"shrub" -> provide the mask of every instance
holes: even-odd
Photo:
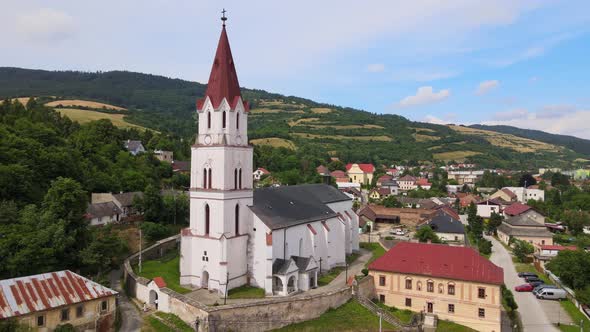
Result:
[[[492,250],[492,242],[483,238],[478,241],[478,249],[480,253],[484,255],[488,255],[491,254]]]
[[[367,268],[365,268],[361,270],[362,274],[366,276],[368,275],[369,271]]]
[[[150,241],[155,241],[166,237],[169,233],[168,229],[163,225],[154,222],[144,221],[140,226],[144,236]]]

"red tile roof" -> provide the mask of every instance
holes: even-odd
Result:
[[[512,199],[516,199],[517,197],[515,193],[510,190],[506,188],[502,188],[504,189],[500,189],[505,193]]]
[[[461,280],[500,285],[504,283],[503,269],[495,265],[471,248],[434,244],[400,242],[379,258],[369,265],[370,270],[429,276],[457,280]]]
[[[576,246],[570,246],[552,245],[541,245],[540,248],[542,250],[555,250],[559,251],[564,250],[570,250],[574,251],[578,249]]]
[[[441,211],[457,220],[460,220],[460,217],[458,213],[452,208],[446,205],[443,205],[436,207],[435,210]]]
[[[264,174],[270,174],[270,172],[264,168],[260,167],[256,169],[259,170]]]
[[[72,272],[68,270],[60,271],[29,276],[10,279],[0,280],[0,319],[18,316],[53,309],[68,304],[77,303],[109,296],[117,295],[117,292]]]
[[[528,205],[516,202],[505,208],[504,211],[505,214],[511,216],[516,216],[521,214],[533,208],[529,206]]]
[[[380,177],[379,177],[377,181],[378,182],[383,182],[392,180],[394,178],[390,175],[384,175]]]
[[[167,286],[166,283],[162,277],[154,277],[153,280],[159,288],[163,288]]]
[[[233,109],[241,96],[240,88],[236,71],[226,30],[224,25],[221,33],[209,79],[205,96],[209,98],[214,108],[218,108],[224,97]],[[197,108],[202,110],[203,101],[198,101]]]
[[[322,165],[321,165],[317,167],[316,170],[318,174],[322,175],[326,174],[330,174],[330,172],[328,168]]]
[[[373,164],[361,163],[362,164],[357,164],[362,171],[366,173],[373,173],[375,169],[374,165]],[[351,163],[350,163],[346,165],[346,169],[349,170],[350,170],[353,164]]]
[[[423,186],[431,186],[432,184],[427,181],[429,180],[425,178],[421,178],[416,181],[416,185]]]
[[[415,182],[417,180],[416,177],[414,177],[410,175],[406,175],[404,176],[397,181]]]

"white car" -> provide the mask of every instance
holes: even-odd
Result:
[[[400,236],[404,236],[406,233],[406,231],[402,229],[396,229],[390,232],[392,233],[392,234]]]

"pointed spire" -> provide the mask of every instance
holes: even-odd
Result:
[[[223,25],[214,61],[210,75],[207,88],[205,95],[209,97],[214,107],[216,109],[224,98],[234,107],[238,97],[241,97],[241,93],[228,38],[226,31],[225,24],[227,19],[224,12],[222,19]]]

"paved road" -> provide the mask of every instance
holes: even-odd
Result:
[[[523,283],[523,279],[519,278],[513,264],[511,256],[505,247],[492,237],[485,237],[493,243],[493,252],[490,259],[492,262],[504,269],[504,277],[506,286],[513,291],[514,296],[519,308],[518,309],[522,319],[523,326],[525,331],[545,332],[546,331],[559,331],[551,322],[540,303],[530,292],[514,292],[514,287]]]
[[[120,281],[121,275],[121,270],[115,270],[110,272],[110,278],[111,288],[119,292],[118,301],[118,307],[121,312],[121,316],[122,322],[121,327],[119,331],[124,332],[133,332],[140,331],[142,324],[142,319],[140,314],[136,307],[133,305],[122,289]]]

